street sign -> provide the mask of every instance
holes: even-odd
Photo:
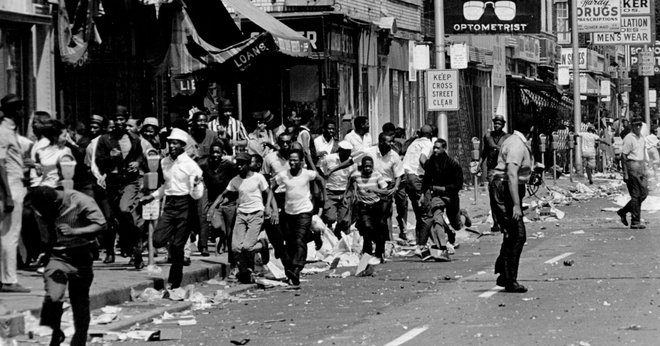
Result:
[[[426,90],[427,102],[427,111],[455,111],[459,109],[459,95],[458,70],[428,70],[426,76],[427,86]]]
[[[640,58],[638,74],[641,76],[654,76],[654,55],[653,51],[642,51],[638,53]]]
[[[578,0],[577,11],[578,30],[581,32],[611,32],[620,30],[621,16],[621,0],[604,0],[600,1],[586,0]]]

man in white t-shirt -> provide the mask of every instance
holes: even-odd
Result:
[[[336,142],[334,138],[336,131],[336,126],[335,121],[327,120],[324,125],[322,134],[314,139],[314,143],[317,155],[320,159],[327,155],[334,153],[338,150]]]
[[[289,169],[278,174],[275,179],[274,190],[281,186],[285,188],[284,217],[280,221],[286,244],[285,272],[292,286],[299,287],[300,283],[299,276],[306,262],[307,252],[307,241],[310,237],[312,213],[314,207],[310,188],[310,184],[317,179],[321,180],[316,171],[302,169],[302,163],[304,159],[303,152],[298,149],[292,149],[289,154]]]
[[[593,178],[592,180],[593,171],[596,167],[596,143],[601,141],[600,137],[596,134],[593,126],[589,125],[587,132],[579,132],[576,134],[582,138],[582,152],[583,164],[585,168],[588,178],[589,184],[593,184]],[[604,141],[601,142],[605,143]]]
[[[342,231],[347,231],[348,227],[342,221],[346,215],[347,211],[347,207],[344,201],[344,197],[350,175],[353,170],[355,170],[355,164],[346,168],[335,171],[328,175],[326,181],[325,185],[327,197],[325,201],[322,217],[325,224],[330,228],[335,222],[339,222],[336,226],[334,230],[335,235],[340,239],[342,235]],[[324,174],[328,174],[331,170],[350,158],[352,148],[351,144],[346,141],[341,141],[338,145],[338,149],[337,153],[326,154],[319,162],[319,165]]]
[[[344,140],[349,142],[353,147],[352,156],[355,157],[359,155],[364,149],[372,145],[372,140],[369,131],[369,122],[367,117],[359,116],[354,119],[354,129],[348,133],[344,136]]]
[[[231,247],[238,265],[239,272],[237,278],[242,283],[253,283],[252,274],[254,267],[254,255],[266,245],[264,241],[258,238],[265,218],[270,216],[270,204],[272,195],[267,182],[263,175],[250,170],[251,156],[246,153],[237,153],[236,162],[239,174],[230,181],[224,194],[237,194],[237,213],[232,235]]]
[[[425,222],[425,211],[422,205],[422,184],[424,172],[423,166],[432,153],[433,143],[431,140],[433,131],[430,125],[424,125],[420,130],[418,138],[414,140],[408,148],[403,159],[403,168],[405,173],[407,185],[406,190],[408,196],[412,204],[416,219],[416,225],[415,229],[417,242],[417,245],[423,247],[428,239],[428,233],[430,229],[430,223]]]

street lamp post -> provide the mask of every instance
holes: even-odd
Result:
[[[444,21],[444,0],[434,0],[435,31],[435,48],[436,68],[442,70],[446,69],[445,52]],[[438,138],[448,140],[448,128],[447,113],[444,111],[440,111],[437,116]]]

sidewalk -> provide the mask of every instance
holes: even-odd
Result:
[[[128,265],[129,258],[117,257],[117,261],[112,264],[103,264],[101,260],[94,262],[94,280],[90,289],[90,309],[96,309],[108,305],[115,305],[130,300],[131,289],[138,290],[143,290],[148,287],[159,289],[165,288],[170,265],[165,262],[165,255],[160,255],[156,260],[156,264],[163,270],[159,276],[151,276],[145,270],[139,271]],[[35,316],[39,316],[44,295],[44,287],[42,275],[34,271],[28,271],[20,270],[19,275],[19,281],[22,285],[32,289],[31,293],[0,293],[0,304],[7,310],[7,314],[0,316],[0,325],[3,329],[3,336],[11,336],[23,333],[23,312],[29,311]],[[184,267],[182,286],[208,280],[217,276],[225,277],[229,269],[226,254],[218,255],[213,254],[209,257],[202,257],[194,252],[191,258],[191,265]]]

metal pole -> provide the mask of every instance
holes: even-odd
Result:
[[[435,31],[435,47],[436,69],[446,69],[445,53],[444,20],[444,0],[434,0]],[[446,112],[442,111],[443,112],[438,112],[437,116],[438,138],[442,138],[448,141],[448,125]]]
[[[571,34],[573,58],[573,79],[574,123],[574,133],[580,131],[581,127],[581,113],[580,90],[579,48],[578,35],[577,12],[577,0],[571,0]],[[574,150],[575,158],[574,156],[575,169],[578,174],[582,172],[581,140],[578,136]]]
[[[557,166],[557,154],[556,149],[553,149],[553,182],[555,186],[556,184],[557,174],[556,170]]]
[[[148,265],[151,266],[155,265],[155,249],[153,244],[154,224],[155,220],[147,220],[148,226]]]
[[[649,79],[648,75],[643,77],[644,97],[644,110],[645,122],[649,127],[650,130],[651,122],[650,118],[649,85]],[[646,45],[645,44],[643,48],[645,52],[646,51],[648,50],[648,46]]]

